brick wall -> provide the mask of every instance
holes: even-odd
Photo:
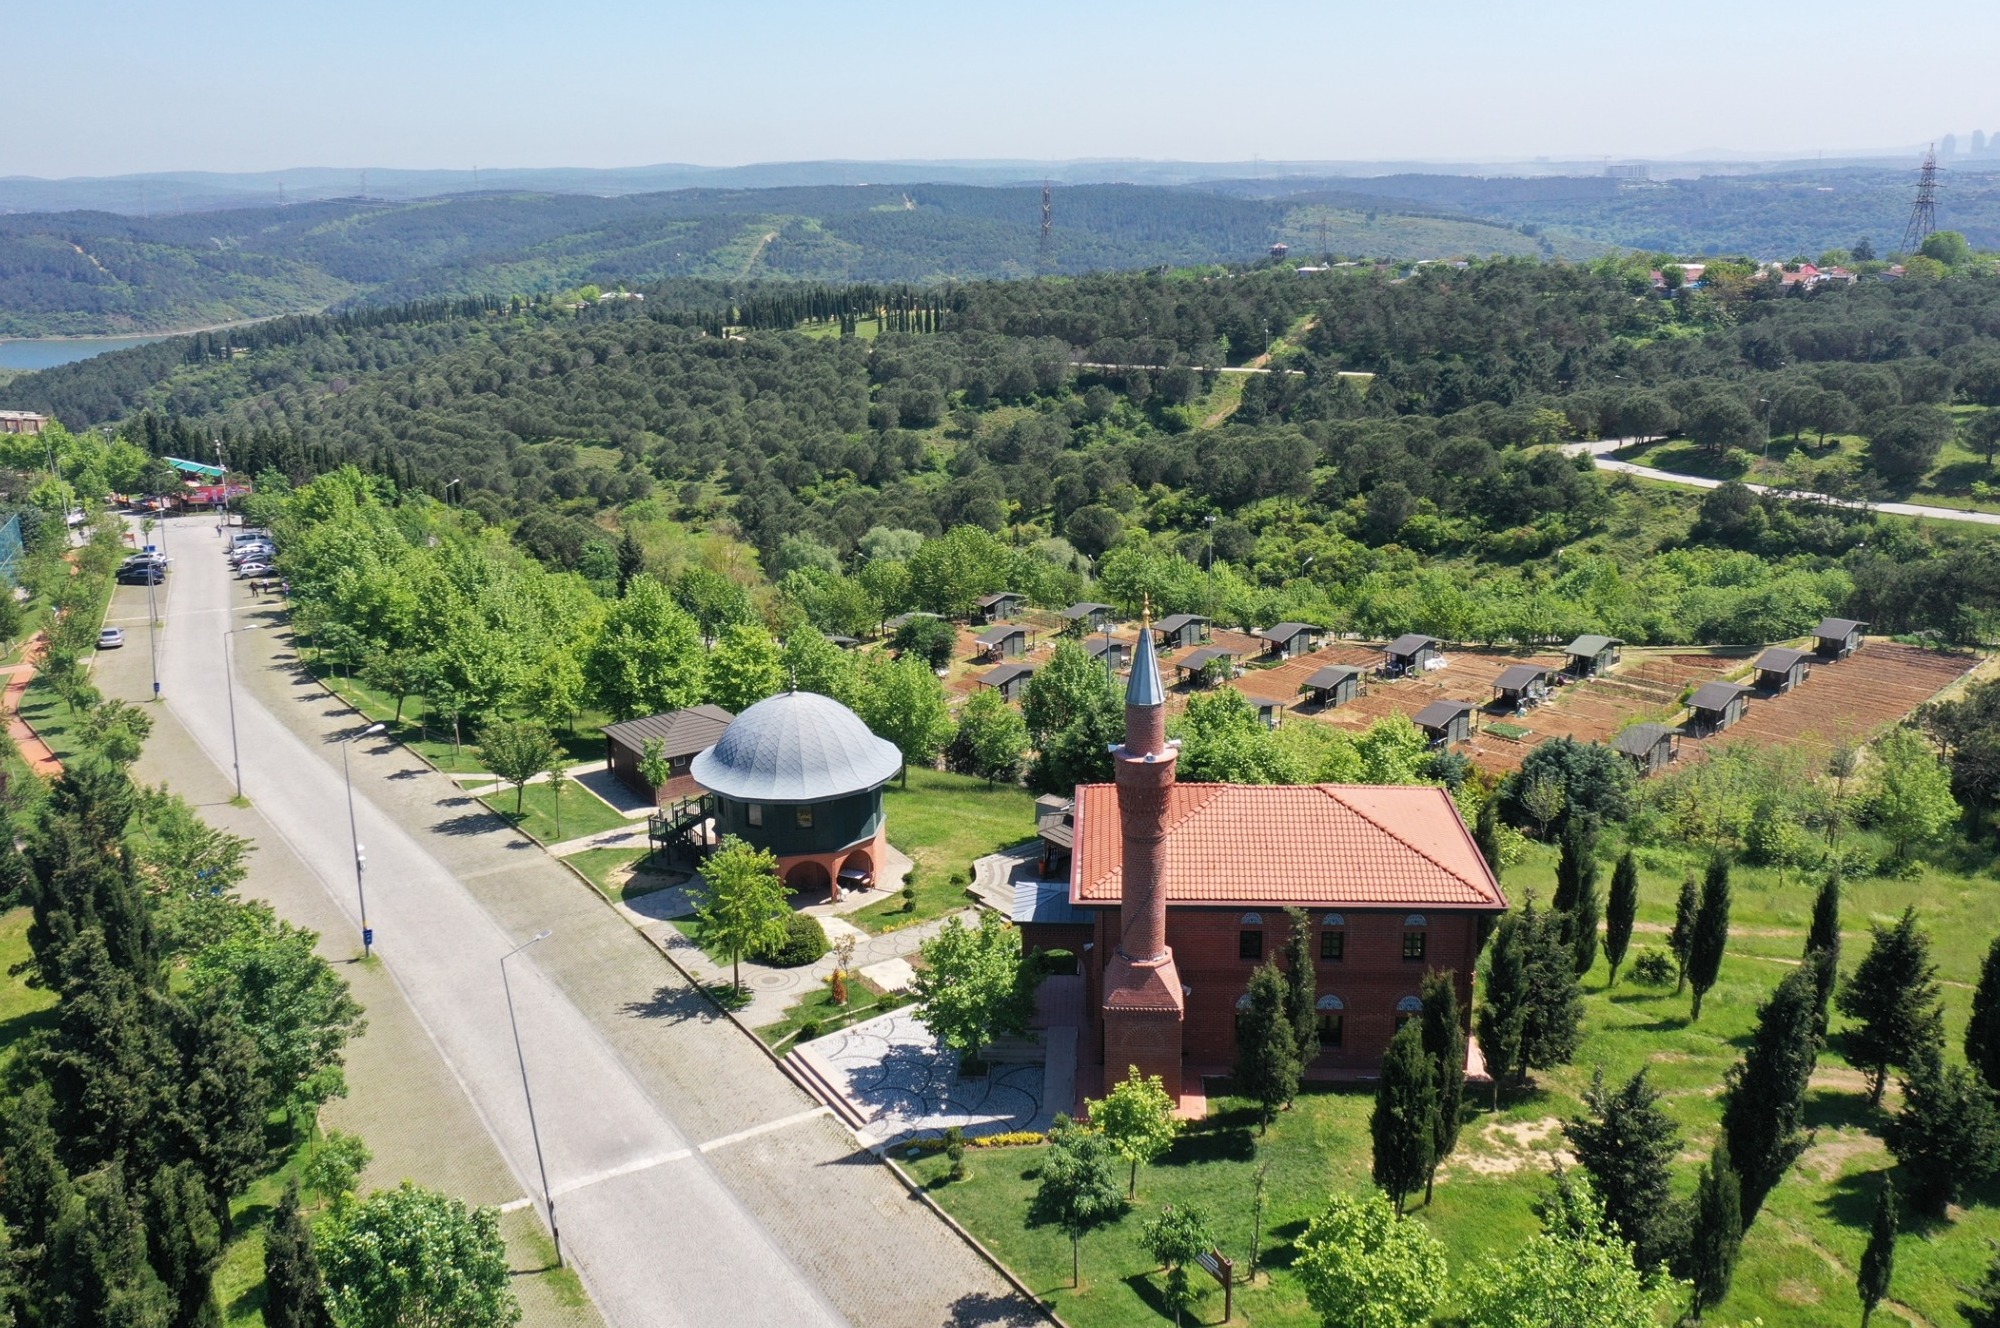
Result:
[[[1398,1001],[1417,995],[1424,972],[1432,968],[1456,971],[1461,1008],[1469,1022],[1481,914],[1423,910],[1424,926],[1406,928],[1405,921],[1418,910],[1341,911],[1342,926],[1324,927],[1329,910],[1313,910],[1313,954],[1320,955],[1320,932],[1333,929],[1344,935],[1342,960],[1316,962],[1317,994],[1338,997],[1343,1005],[1342,1046],[1323,1050],[1313,1068],[1367,1070],[1376,1066],[1396,1028]],[[1242,932],[1261,932],[1262,954],[1282,960],[1288,925],[1283,911],[1177,906],[1168,908],[1168,937],[1183,984],[1192,990],[1187,1002],[1184,1051],[1188,1064],[1207,1068],[1234,1063],[1237,1003],[1259,961],[1238,957]],[[1098,1009],[1104,959],[1116,948],[1119,910],[1099,908],[1093,960],[1085,964],[1091,1010]],[[1425,958],[1420,962],[1403,959],[1405,930],[1425,933]],[[1262,924],[1243,921],[1254,911]]]

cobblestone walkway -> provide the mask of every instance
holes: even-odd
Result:
[[[984,1078],[960,1078],[955,1053],[941,1047],[913,1011],[899,1010],[803,1045],[796,1050],[871,1120],[859,1137],[869,1144],[892,1145],[914,1138],[940,1134],[954,1125],[969,1135],[1046,1129],[1054,1112],[1044,1102],[1044,1067],[1040,1064],[993,1064]]]

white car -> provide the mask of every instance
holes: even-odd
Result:
[[[238,579],[243,579],[255,576],[269,575],[272,569],[268,563],[250,561],[243,563],[237,570],[236,574]]]

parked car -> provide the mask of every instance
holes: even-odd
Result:
[[[141,565],[127,568],[121,568],[116,577],[118,584],[137,585],[158,585],[164,581],[166,574],[165,569],[156,565]]]
[[[125,643],[125,636],[123,630],[117,627],[103,627],[99,633],[97,644],[99,650],[121,648]]]
[[[267,561],[275,555],[275,549],[267,545],[252,545],[231,552],[227,560],[234,566],[246,561]]]
[[[260,562],[245,562],[236,570],[236,577],[240,579],[268,575],[272,570],[269,564]]]

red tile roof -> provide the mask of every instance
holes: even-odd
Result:
[[[1431,786],[1249,785],[1190,783],[1175,785],[1169,792],[1164,882],[1169,903],[1373,907],[1418,907],[1504,911],[1507,901],[1446,790]],[[1121,898],[1122,838],[1114,784],[1077,786],[1070,896],[1076,905],[1115,903]]]

